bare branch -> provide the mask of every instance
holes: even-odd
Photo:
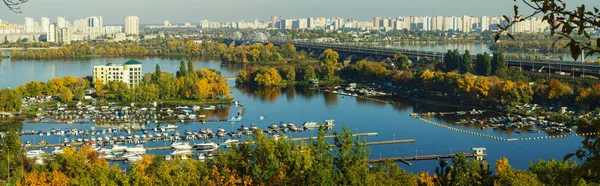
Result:
[[[25,3],[29,1],[27,0],[3,0],[5,5],[12,11],[16,13],[22,13],[20,8],[19,5]]]

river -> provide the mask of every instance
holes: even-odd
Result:
[[[227,122],[207,123],[204,127],[199,123],[188,123],[180,127],[181,134],[186,129],[197,131],[201,128],[212,128],[214,132],[220,126],[228,130],[244,125],[256,124],[259,128],[265,128],[272,122],[290,121],[300,126],[304,121],[317,121],[321,123],[328,118],[336,121],[335,129],[340,130],[345,124],[354,132],[379,132],[378,136],[365,137],[367,141],[377,141],[397,139],[415,139],[416,143],[370,146],[371,158],[405,156],[456,153],[459,149],[469,153],[473,147],[485,147],[488,155],[484,158],[491,163],[502,157],[507,157],[514,168],[526,169],[530,161],[535,161],[539,158],[545,159],[554,158],[562,159],[565,154],[576,151],[582,139],[581,137],[570,137],[564,138],[507,142],[463,133],[428,124],[408,115],[414,112],[441,111],[454,111],[453,109],[413,101],[399,100],[392,104],[388,104],[344,96],[319,92],[301,87],[260,89],[235,88],[234,83],[229,81],[234,99],[244,104],[246,111],[241,123],[232,124]],[[54,77],[73,76],[89,76],[93,66],[108,63],[121,63],[129,60],[122,58],[99,58],[87,60],[14,60],[6,59],[0,62],[0,87],[15,87],[22,83],[35,80],[44,82]],[[492,129],[469,128],[453,124],[449,118],[428,118],[432,121],[453,126],[462,130],[482,133],[505,138],[514,138],[546,136],[546,133],[530,134],[518,134]],[[179,59],[142,58],[138,60],[142,63],[144,73],[153,72],[156,64],[160,64],[162,72],[175,73],[179,67]],[[39,130],[46,131],[53,128],[62,129],[69,128],[90,129],[91,124],[60,124],[30,123],[24,122],[23,130]],[[222,66],[216,61],[194,61],[195,68],[208,68],[220,70],[225,77],[233,77],[241,67],[237,65]],[[439,162],[434,161],[415,161],[412,166],[400,165],[411,172],[428,171],[433,172]],[[56,144],[61,140],[55,137],[23,136],[24,141],[38,142],[43,139]],[[317,132],[303,132],[290,134],[295,137],[308,136]],[[238,108],[229,106],[230,111],[224,113],[230,117],[235,114]],[[164,146],[163,142],[153,142],[149,146]],[[171,151],[156,151],[155,154],[166,154]],[[259,120],[259,116],[264,116],[264,120]]]

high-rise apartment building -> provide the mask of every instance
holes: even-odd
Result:
[[[48,17],[42,17],[41,20],[41,32],[45,33],[43,34],[48,34],[49,30],[50,21]]]
[[[68,27],[63,27],[65,28],[60,28],[57,35],[58,35],[57,39],[59,44],[64,45],[69,45],[71,42],[71,33]]]
[[[139,33],[139,18],[136,16],[127,16],[125,19],[125,33],[129,35],[138,35]]]
[[[27,33],[33,33],[34,31],[34,22],[33,18],[29,17],[26,17],[25,19],[24,32]]]
[[[57,17],[57,25],[58,29],[66,27],[66,19],[63,17]]]
[[[480,22],[481,20],[480,25],[480,27],[482,32],[489,30],[490,30],[490,18],[487,16],[482,16]]]
[[[380,23],[381,19],[380,17],[374,17],[373,20],[373,27],[377,29],[379,29],[381,27]]]
[[[88,17],[87,20],[87,27],[101,27],[100,20],[100,18],[98,17]]]

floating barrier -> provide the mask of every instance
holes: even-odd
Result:
[[[508,139],[496,136],[470,131],[464,130],[446,125],[427,120],[420,117],[418,117],[418,119],[426,123],[436,126],[442,127],[451,130],[464,133],[487,138],[503,141],[517,141],[522,140],[520,141],[533,140],[549,139],[558,138],[564,138],[576,136],[589,136],[600,135],[600,132],[584,133],[579,134],[575,133],[573,134],[569,134],[553,135],[545,136],[517,138],[510,138]]]

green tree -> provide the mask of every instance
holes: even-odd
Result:
[[[187,71],[188,70],[187,74],[193,74],[195,72],[194,67],[194,65],[192,61],[190,60],[188,60],[188,67]]]
[[[152,82],[157,82],[159,79],[162,73],[160,68],[159,64],[156,64],[155,69],[155,71],[152,77]]]
[[[494,52],[492,58],[491,62],[492,64],[492,72],[495,74],[499,73],[498,72],[508,68],[507,64],[504,58],[504,54],[501,52]]]
[[[4,168],[0,168],[0,179],[4,180],[8,180],[8,183],[12,183],[14,184],[22,180],[25,169],[25,164],[27,160],[24,155],[24,151],[22,147],[22,142],[20,139],[19,133],[18,135],[13,128],[7,132],[5,137],[0,139],[0,143],[2,146],[2,152],[0,152],[0,166]],[[10,174],[10,180],[8,178]]]
[[[398,67],[402,70],[409,70],[410,66],[410,61],[408,57],[409,56],[404,55],[400,53],[396,53],[393,58],[393,62],[394,62],[400,66]]]
[[[178,72],[177,70],[177,77],[185,77],[187,72],[185,64],[185,61],[181,60],[180,63],[180,68]]]
[[[343,185],[367,185],[367,176],[369,172],[369,165],[366,161],[370,152],[366,147],[364,142],[361,143],[358,137],[353,137],[352,133],[348,127],[345,125],[340,133],[334,132],[334,143],[337,148],[335,149],[334,164],[339,170],[336,175],[338,184]]]
[[[487,53],[477,55],[476,66],[476,71],[478,75],[489,76],[492,74],[492,70],[491,59],[488,53],[486,52]]]
[[[465,52],[462,57],[461,59],[460,72],[464,74],[464,73],[468,73],[473,72],[473,65],[470,53],[468,50],[465,50]]]

